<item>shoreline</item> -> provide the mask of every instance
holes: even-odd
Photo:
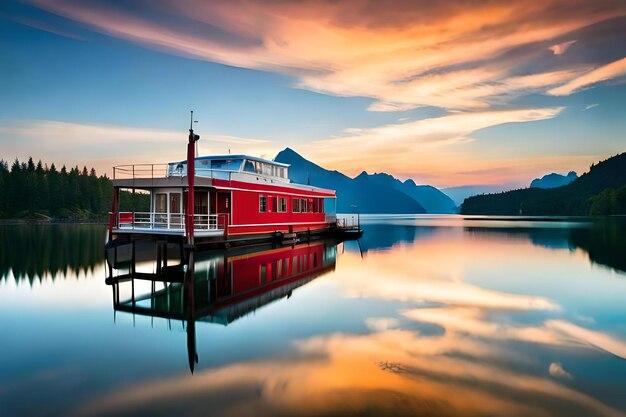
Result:
[[[0,219],[0,225],[51,225],[66,224],[97,225],[105,225],[108,223],[106,221],[84,220],[71,220],[55,219],[51,220],[37,219]]]

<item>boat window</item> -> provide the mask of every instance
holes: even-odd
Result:
[[[170,213],[181,213],[181,194],[179,193],[170,193]]]
[[[253,162],[253,161],[246,160],[244,166],[244,171],[247,172],[255,173],[256,172],[255,165]]]
[[[286,212],[287,210],[287,205],[286,198],[282,197],[278,197],[277,200],[278,200],[277,205],[277,211],[280,212]]]
[[[158,213],[167,213],[167,194],[165,193],[158,193],[156,194],[155,195],[155,212]]]
[[[226,159],[222,160],[211,160],[211,169],[217,170],[234,171],[238,171],[241,166],[241,159]]]
[[[299,213],[300,211],[300,199],[296,198],[292,199],[292,211],[295,213]]]
[[[300,199],[300,211],[303,212],[303,213],[308,211],[307,202],[307,200],[305,199]]]
[[[263,174],[269,176],[271,176],[272,175],[271,170],[271,165],[266,163],[264,163],[262,164],[263,170]]]
[[[262,195],[260,196],[259,197],[259,212],[263,213],[267,211],[267,197],[263,195]]]
[[[205,191],[195,191],[194,196],[194,213],[197,214],[205,215],[209,213],[208,208],[208,193]]]
[[[278,210],[278,198],[274,196],[275,197],[271,197],[271,202],[272,212],[277,212]]]

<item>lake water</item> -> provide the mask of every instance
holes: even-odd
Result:
[[[434,416],[626,416],[626,229],[621,221],[511,221],[503,219],[425,216],[365,217],[363,238],[343,243],[324,241],[287,248],[196,253],[193,284],[155,282],[145,279],[105,284],[109,271],[104,256],[105,227],[88,225],[28,226],[0,226],[0,415],[152,416],[401,415]],[[151,247],[137,247],[135,270],[145,278],[156,276]],[[170,248],[167,275],[174,281],[192,270],[178,265],[175,248]],[[122,278],[130,269],[121,250],[115,275]]]

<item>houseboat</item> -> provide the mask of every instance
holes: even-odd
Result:
[[[202,244],[228,245],[235,244],[248,244],[278,239],[286,242],[314,236],[325,236],[330,234],[357,235],[361,233],[356,216],[336,218],[336,191],[292,182],[288,178],[289,165],[249,155],[195,156],[195,144],[199,138],[190,127],[186,160],[172,162],[165,164],[144,164],[116,166],[113,170],[113,201],[109,224],[110,241],[117,238],[127,241],[136,237],[149,236],[170,240],[180,239],[191,245]],[[146,212],[119,211],[120,189],[149,194],[151,208]]]

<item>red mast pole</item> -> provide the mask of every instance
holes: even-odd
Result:
[[[113,228],[117,226],[117,216],[118,208],[119,190],[117,187],[113,187],[112,203],[111,210],[109,214],[109,220],[108,231],[109,241],[113,240],[112,239],[113,233]]]
[[[194,196],[195,174],[195,143],[200,139],[199,135],[195,135],[193,129],[193,111],[191,111],[191,122],[189,132],[189,138],[187,148],[187,170],[188,188],[186,214],[187,218],[185,223],[186,227],[187,242],[190,246],[194,246],[194,232],[195,228],[194,221],[195,203]]]

